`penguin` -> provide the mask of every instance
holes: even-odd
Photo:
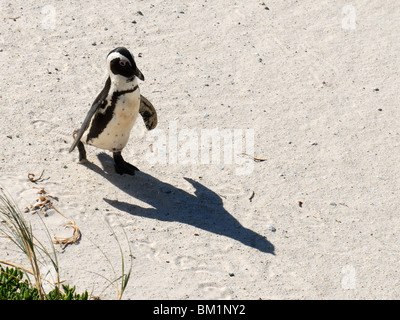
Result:
[[[140,114],[148,130],[154,129],[157,124],[157,114],[155,109],[148,99],[141,95],[138,84],[138,79],[144,82],[144,76],[138,68],[130,51],[124,47],[118,47],[108,53],[107,58],[108,77],[102,90],[95,99],[82,124],[79,130],[74,131],[74,141],[69,150],[71,153],[77,146],[79,153],[79,163],[83,163],[87,160],[84,144],[90,145],[102,149],[112,151],[116,173],[123,174],[134,175],[138,168],[124,160],[121,154],[129,139],[130,133],[139,113]]]

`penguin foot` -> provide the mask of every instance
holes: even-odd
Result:
[[[79,158],[78,163],[80,163],[81,164],[86,162],[87,161],[85,147],[84,149],[84,145],[80,140],[77,145],[77,146],[79,153]],[[78,130],[74,130],[73,133],[73,137],[75,140]]]
[[[114,160],[115,164],[115,169],[117,173],[122,175],[123,174],[135,175],[136,170],[137,171],[141,171],[138,168],[133,165],[129,163],[124,160],[121,154],[121,152],[114,152],[113,155]]]
[[[78,163],[85,163],[87,160],[86,156],[86,152],[83,144],[80,140],[77,145],[79,153],[79,159]]]

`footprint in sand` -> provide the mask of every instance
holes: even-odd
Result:
[[[156,262],[161,262],[161,260],[159,257],[160,252],[157,248],[157,244],[153,242],[151,242],[144,240],[137,240],[132,243],[132,252],[134,256],[139,257],[144,257],[148,259],[149,260]]]
[[[207,266],[207,264],[203,262],[199,261],[199,259],[195,257],[191,256],[179,256],[175,258],[175,266],[182,271],[189,270],[196,272],[211,272]]]
[[[179,256],[175,258],[175,265],[181,270],[191,270],[196,271],[194,270],[198,269],[198,262],[196,258],[189,256]]]
[[[206,283],[202,283],[198,286],[201,292],[200,296],[201,296],[202,299],[207,299],[216,300],[220,299],[223,300],[228,299],[232,299],[232,297],[231,292],[229,288],[223,286],[219,286],[219,285],[213,282],[204,282]]]

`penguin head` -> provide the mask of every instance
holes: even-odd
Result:
[[[141,71],[137,67],[133,57],[129,50],[123,47],[118,47],[113,50],[108,54],[107,59],[108,66],[110,77],[112,73],[113,75],[125,77],[128,81],[132,81],[136,77],[143,81],[144,81],[144,77]]]

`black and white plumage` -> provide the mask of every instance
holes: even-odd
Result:
[[[107,57],[107,63],[109,75],[107,79],[104,87],[93,103],[80,129],[74,135],[75,138],[69,152],[73,151],[75,147],[78,147],[79,153],[79,161],[82,162],[86,160],[86,152],[83,144],[90,145],[113,152],[116,172],[120,174],[124,173],[133,175],[138,169],[134,166],[126,162],[122,157],[121,152],[126,145],[130,136],[130,132],[139,113],[141,115],[148,130],[155,128],[157,124],[157,114],[152,104],[144,97],[140,93],[137,79],[144,81],[144,76],[138,68],[131,53],[125,47],[118,47],[110,52]]]

